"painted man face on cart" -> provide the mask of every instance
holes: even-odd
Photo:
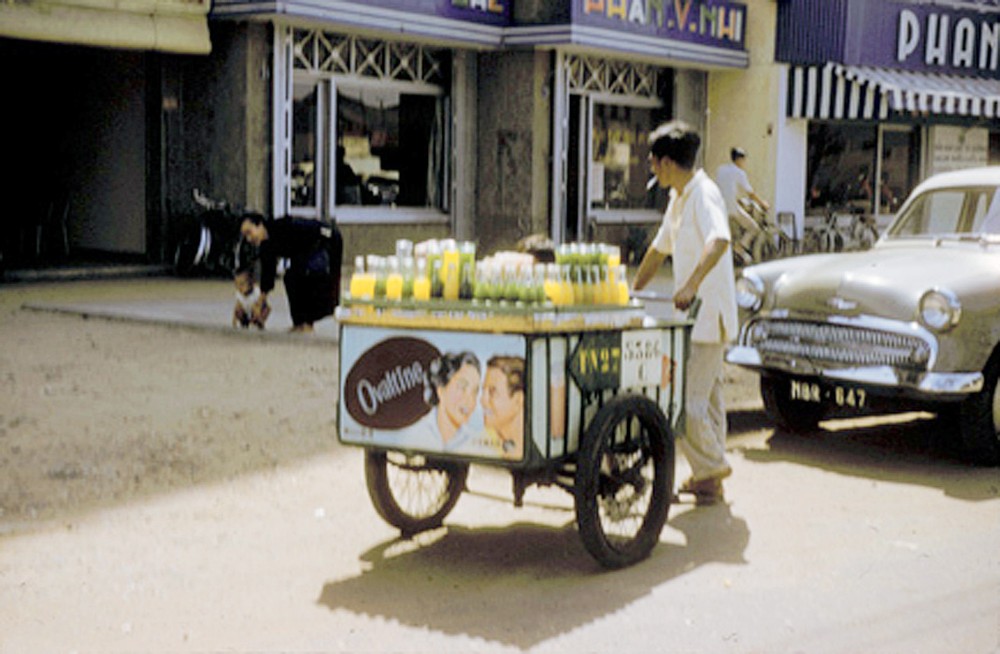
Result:
[[[482,399],[485,425],[493,429],[502,437],[510,438],[515,430],[520,435],[523,418],[524,393],[510,388],[506,374],[498,367],[487,366]]]

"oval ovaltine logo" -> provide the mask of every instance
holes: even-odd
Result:
[[[431,344],[423,340],[410,337],[392,337],[377,343],[360,355],[346,376],[344,391],[344,404],[350,416],[363,426],[379,429],[398,429],[411,425],[428,413],[430,407],[424,400],[425,379],[432,361],[440,357],[440,352]]]

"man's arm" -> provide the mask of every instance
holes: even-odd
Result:
[[[667,255],[658,251],[654,247],[650,246],[647,250],[642,259],[638,268],[633,284],[633,290],[642,290],[654,277]]]
[[[691,275],[674,293],[674,304],[677,309],[684,310],[690,306],[697,294],[698,289],[707,275],[728,251],[729,241],[720,238],[716,238],[709,242],[703,250],[698,263]]]

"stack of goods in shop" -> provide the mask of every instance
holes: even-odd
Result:
[[[542,263],[529,253],[504,251],[476,260],[476,244],[449,239],[430,240],[415,244],[408,240],[397,240],[395,254],[387,256],[369,255],[356,257],[348,295],[351,301],[402,302],[469,301],[477,305],[540,308],[544,307],[617,306],[629,306],[629,291],[625,265],[621,264],[620,247],[601,243],[568,243],[556,247],[555,263]]]

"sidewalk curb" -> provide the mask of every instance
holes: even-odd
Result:
[[[260,341],[279,341],[285,343],[301,345],[328,345],[338,343],[338,337],[315,332],[308,334],[290,333],[286,331],[237,329],[229,326],[201,324],[178,320],[130,315],[110,310],[100,309],[79,305],[65,305],[29,302],[20,306],[22,310],[79,317],[85,320],[92,319],[165,327],[173,329],[205,333],[205,332],[232,337],[254,339]]]

